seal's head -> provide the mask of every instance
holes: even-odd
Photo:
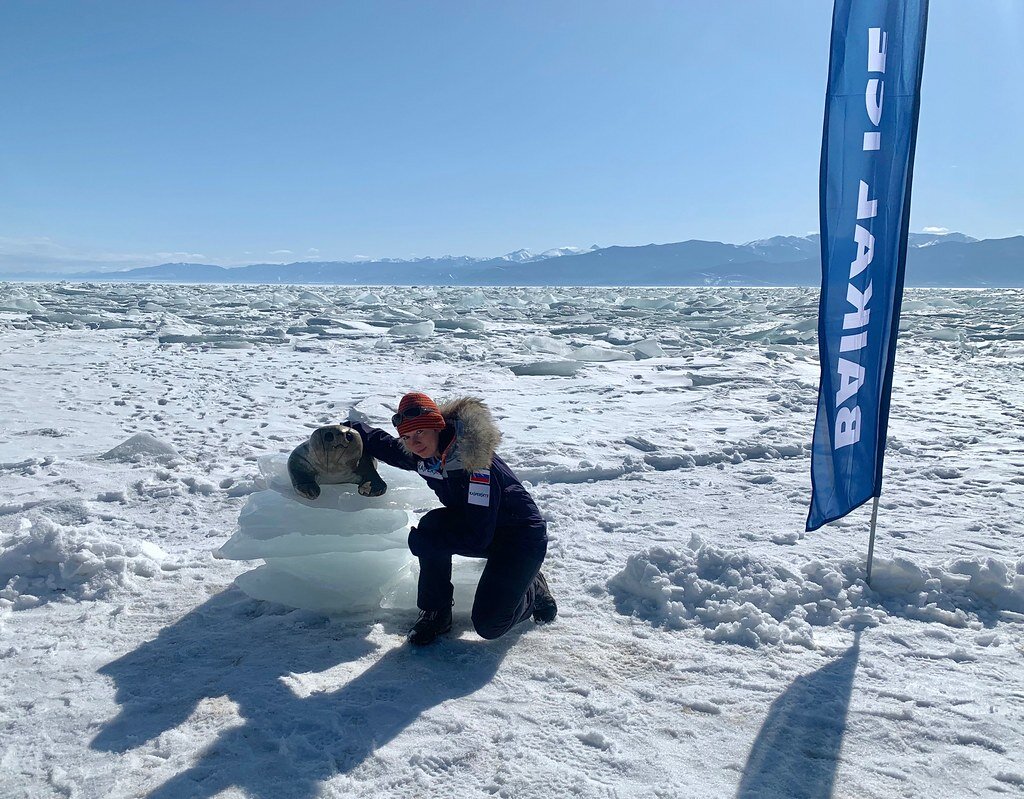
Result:
[[[311,435],[309,441],[309,450],[310,460],[322,470],[328,473],[351,467],[358,462],[362,455],[362,440],[356,432],[346,425],[338,424],[318,428]]]

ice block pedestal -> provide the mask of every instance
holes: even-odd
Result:
[[[240,514],[236,533],[214,553],[216,557],[238,560],[263,560],[265,564],[236,578],[236,583],[248,596],[300,608],[331,613],[371,610],[377,608],[415,608],[418,563],[407,547],[408,529],[416,520],[416,510],[425,511],[439,504],[417,475],[389,469],[383,476],[390,486],[384,496],[372,498],[360,496],[355,485],[323,485],[318,499],[309,501],[294,491],[287,474],[287,454],[263,456],[259,461],[261,490],[250,495]],[[457,608],[468,610],[484,561],[458,558],[452,566]]]

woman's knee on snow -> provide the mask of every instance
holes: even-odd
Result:
[[[475,606],[471,616],[474,629],[481,638],[491,640],[499,638],[508,632],[514,625],[514,619],[510,619],[507,615],[481,609]]]

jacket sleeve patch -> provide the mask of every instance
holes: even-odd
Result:
[[[490,475],[489,470],[473,471],[470,476],[468,490],[468,502],[473,505],[486,506],[490,505]]]

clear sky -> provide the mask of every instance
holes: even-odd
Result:
[[[563,246],[663,243],[696,238],[735,242],[818,230],[817,183],[832,4],[829,0],[606,2],[599,0],[268,2],[208,0],[73,2],[5,0],[0,4],[0,270],[135,266],[182,260],[224,264],[459,254],[482,256]],[[987,238],[1024,234],[1024,0],[931,0],[911,229],[944,228]]]

